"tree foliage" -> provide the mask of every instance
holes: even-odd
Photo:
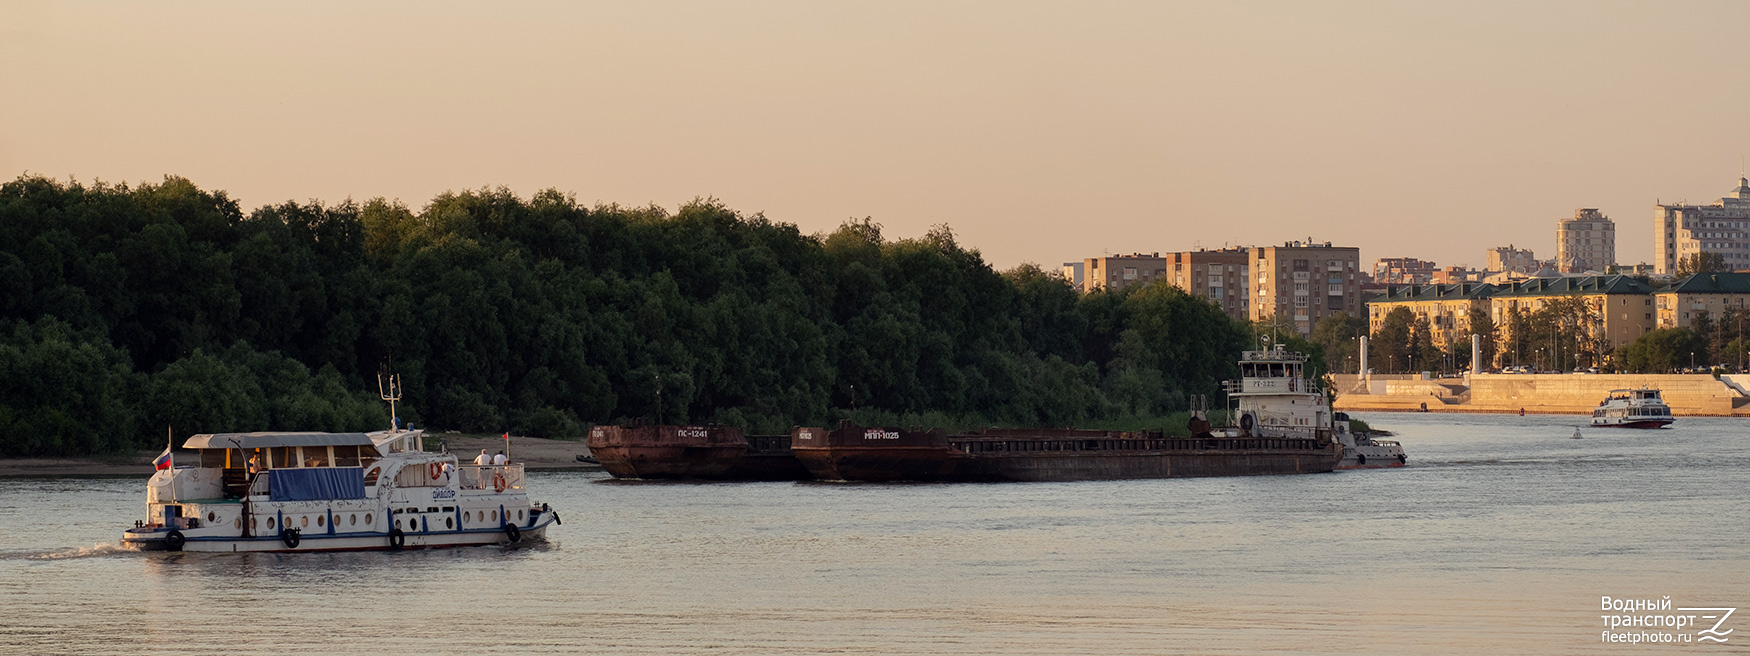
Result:
[[[864,413],[951,419],[965,424],[1082,425],[1182,411],[1190,394],[1214,394],[1251,338],[1247,328],[1209,303],[1164,283],[1081,296],[1062,277],[1029,265],[998,273],[944,224],[917,238],[889,239],[876,222],[860,218],[819,236],[702,198],[677,208],[584,205],[553,189],[522,198],[502,188],[443,193],[418,210],[382,199],[334,204],[285,202],[245,212],[226,196],[177,177],[139,186],[76,183],[25,175],[0,188],[0,371],[0,455],[77,454],[155,444],[167,424],[178,433],[271,429],[370,430],[388,423],[374,395],[377,373],[387,366],[403,376],[402,420],[447,429],[577,437],[590,424],[621,421],[720,422],[768,432]]]
[[[1699,273],[1727,272],[1732,271],[1723,254],[1715,252],[1699,251],[1692,254],[1680,257],[1677,264],[1675,275],[1680,278]]]

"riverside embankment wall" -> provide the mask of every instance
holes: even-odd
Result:
[[[1401,377],[1364,384],[1355,376],[1338,376],[1336,409],[1347,411],[1375,410],[1444,412],[1527,413],[1588,414],[1614,389],[1649,387],[1659,389],[1675,415],[1733,416],[1750,414],[1750,375],[1715,377],[1708,374],[1659,375],[1643,374],[1481,374],[1466,378],[1432,379]]]

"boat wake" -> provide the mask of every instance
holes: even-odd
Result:
[[[34,554],[26,556],[26,560],[59,560],[107,556],[123,553],[133,553],[135,550],[117,543],[101,542],[89,547],[78,547],[45,553]]]

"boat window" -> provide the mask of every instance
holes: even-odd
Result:
[[[367,486],[372,486],[376,485],[381,471],[381,467],[373,467],[364,476],[363,484]]]
[[[269,517],[266,521],[266,527],[271,530],[275,527],[275,518]]]
[[[328,446],[317,446],[315,447],[301,447],[303,467],[326,467],[329,461]]]
[[[300,519],[300,526],[308,528],[309,523],[309,516],[301,516]]]
[[[320,527],[324,526],[325,516],[319,514],[316,519],[317,526]]]
[[[269,466],[272,468],[292,468],[300,465],[293,447],[273,447],[269,449],[270,459]]]
[[[205,468],[222,468],[226,466],[226,456],[227,450],[223,449],[202,449],[199,451],[200,461],[200,467]]]
[[[337,467],[351,467],[360,466],[359,449],[356,445],[348,445],[344,446],[332,446],[334,459],[333,464]]]
[[[365,515],[365,523],[368,525],[372,524],[373,520],[373,516],[370,512]]]
[[[349,525],[356,525],[358,522],[358,518],[356,514],[350,514],[349,517]]]

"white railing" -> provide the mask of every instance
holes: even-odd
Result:
[[[521,490],[525,484],[524,464],[493,465],[460,465],[457,469],[459,487],[463,490],[485,491],[489,490],[495,492],[510,490]]]

